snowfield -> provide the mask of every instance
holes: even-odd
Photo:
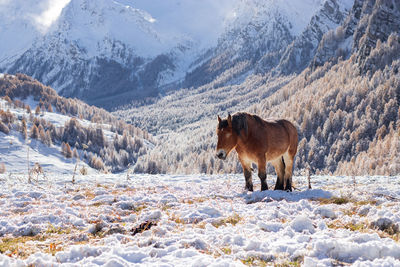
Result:
[[[312,189],[307,189],[307,179],[303,177],[293,177],[297,189],[292,193],[272,190],[250,192],[244,191],[244,178],[240,175],[153,175],[101,174],[76,177],[76,184],[71,183],[72,175],[48,175],[29,185],[26,176],[9,173],[0,175],[0,266],[98,266],[216,266],[269,265],[273,264],[315,266],[349,265],[356,266],[400,266],[399,226],[400,222],[400,177],[355,177],[311,176]],[[260,189],[258,178],[254,177],[255,191]],[[269,176],[268,182],[271,189],[275,177]]]

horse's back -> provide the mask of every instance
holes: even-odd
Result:
[[[257,116],[258,115],[253,115],[254,120],[257,122],[258,126],[263,129],[258,130],[263,133],[266,142],[268,146],[268,150],[273,150],[277,151],[274,154],[280,151],[289,151],[290,155],[295,155],[297,152],[298,139],[298,135],[296,127],[289,121],[285,119],[279,119],[269,118],[264,120]]]

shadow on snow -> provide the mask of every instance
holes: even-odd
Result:
[[[243,197],[246,203],[250,204],[258,202],[265,202],[278,201],[285,200],[289,202],[296,202],[302,200],[302,199],[315,200],[322,198],[331,198],[333,193],[320,189],[306,189],[308,190],[301,191],[289,192],[278,190],[274,190],[258,191],[251,193],[246,193],[238,195],[238,197]]]

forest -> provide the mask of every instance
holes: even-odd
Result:
[[[92,167],[99,170],[116,172],[125,170],[136,162],[139,157],[147,153],[147,147],[143,141],[154,142],[153,138],[145,131],[119,120],[105,110],[96,107],[90,106],[79,100],[65,98],[58,95],[55,90],[42,84],[28,76],[21,74],[14,75],[6,75],[0,82],[0,95],[4,97],[9,108],[14,107],[26,110],[26,115],[18,118],[8,109],[0,111],[0,131],[9,134],[11,129],[20,132],[24,139],[36,139],[48,146],[55,144],[61,145],[61,153],[67,158],[75,158],[85,160]],[[44,112],[57,112],[70,117],[63,127],[58,127],[41,116]],[[35,108],[31,107],[23,101],[30,97],[38,103]],[[107,140],[103,131],[105,128],[114,134],[113,140]],[[90,121],[89,125],[81,123],[85,120]]]
[[[400,173],[400,161],[398,157],[400,150],[400,78],[398,74],[400,63],[400,43],[398,34],[391,34],[386,42],[378,41],[376,45],[365,59],[365,64],[360,65],[356,53],[346,60],[330,61],[321,66],[309,67],[297,76],[275,77],[260,74],[247,79],[241,84],[218,85],[223,76],[228,80],[234,77],[235,70],[227,71],[218,79],[198,89],[175,93],[145,108],[145,115],[139,114],[135,108],[115,112],[117,115],[139,121],[138,125],[157,131],[165,131],[156,148],[140,159],[136,165],[136,170],[154,173],[188,173],[197,172],[204,173],[241,172],[241,167],[234,152],[226,161],[218,160],[215,155],[217,115],[227,116],[228,112],[246,111],[257,114],[264,118],[287,118],[297,126],[299,133],[299,147],[295,162],[295,173],[302,173],[309,168],[312,173],[346,175],[394,175]],[[149,124],[148,117],[157,118]],[[268,171],[273,174],[271,166]]]

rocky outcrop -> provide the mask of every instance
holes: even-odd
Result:
[[[277,68],[280,73],[287,74],[300,72],[310,64],[315,55],[317,49],[325,33],[329,32],[333,32],[335,28],[341,24],[347,16],[347,11],[346,6],[340,5],[339,1],[335,0],[328,0],[324,4],[317,14],[313,16],[309,24],[303,33],[292,42],[286,49]],[[326,49],[330,52],[330,46]]]
[[[315,68],[322,65],[328,61],[334,61],[341,57],[345,59],[349,58],[351,54],[355,54],[355,60],[358,64],[360,73],[367,73],[368,70],[373,71],[380,67],[374,65],[375,60],[369,58],[372,50],[376,47],[378,42],[382,43],[387,41],[391,34],[398,34],[400,30],[400,2],[393,0],[355,0],[354,4],[351,11],[341,26],[339,26],[336,30],[325,33],[319,45],[310,67]],[[393,37],[393,42],[398,39]]]
[[[375,3],[371,14],[366,15],[360,22],[363,30],[365,27],[365,32],[354,37],[354,44],[353,49],[357,51],[356,61],[359,65],[360,72],[365,73],[373,67],[368,64],[367,58],[370,54],[372,49],[376,47],[378,41],[383,42],[387,41],[389,36],[393,33],[400,33],[400,2],[395,0],[377,0]]]

